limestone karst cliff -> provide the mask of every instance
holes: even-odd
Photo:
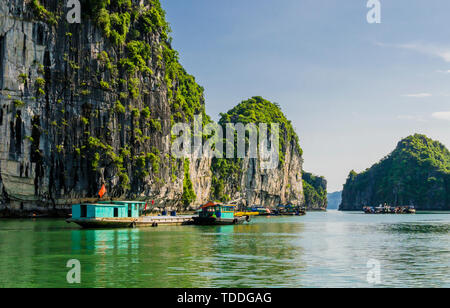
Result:
[[[277,168],[268,170],[261,168],[260,160],[248,157],[239,159],[214,159],[212,165],[213,176],[211,198],[225,201],[232,200],[241,200],[244,205],[254,205],[275,206],[282,204],[304,205],[304,200],[302,180],[302,168],[303,162],[302,153],[297,136],[291,124],[286,118],[278,106],[260,97],[254,97],[241,103],[223,115],[218,123],[225,128],[227,123],[241,123],[245,125],[249,123],[278,123],[280,127],[279,162]]]
[[[120,198],[127,197],[163,200],[168,204],[178,204],[183,196],[183,179],[186,174],[192,178],[197,203],[207,200],[210,180],[210,163],[206,160],[198,160],[190,164],[189,173],[184,170],[185,160],[170,157],[171,123],[175,121],[190,122],[194,114],[204,114],[205,122],[203,90],[178,62],[176,52],[170,47],[169,29],[158,1],[83,1],[82,23],[70,24],[66,21],[64,1],[52,0],[0,0],[0,87],[1,91],[0,138],[2,204],[7,210],[14,211],[57,209],[73,202],[95,197],[100,185],[105,182],[109,197]]]
[[[70,24],[66,19],[67,9],[63,0],[0,0],[0,192],[0,215],[67,212],[71,204],[96,199],[99,188],[105,183],[108,198],[154,200],[156,205],[173,206],[197,206],[209,200],[215,194],[210,191],[216,183],[213,177],[212,159],[206,158],[175,158],[171,156],[172,125],[177,122],[192,123],[195,115],[202,115],[204,125],[211,121],[205,113],[204,91],[179,63],[177,53],[171,46],[170,29],[159,0],[82,0],[81,24]],[[243,189],[246,193],[230,192],[230,196],[243,204],[260,203],[268,206],[280,203],[303,203],[301,172],[302,162],[297,139],[291,139],[283,149],[284,165],[273,174],[264,176],[254,168],[246,167],[239,172],[245,174],[240,181],[226,184],[237,186],[229,190]],[[293,136],[290,125],[285,132]]]

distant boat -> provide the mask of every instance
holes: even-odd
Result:
[[[250,216],[236,216],[236,205],[226,205],[210,202],[201,207],[198,212],[198,216],[193,216],[193,221],[195,225],[229,225],[240,224],[250,221]]]
[[[364,213],[369,214],[415,214],[416,210],[414,206],[401,206],[393,207],[386,205],[379,205],[381,206],[375,208],[373,207],[369,207],[367,206],[363,208]]]

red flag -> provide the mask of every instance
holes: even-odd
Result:
[[[99,192],[98,191],[98,195],[100,196],[101,199],[107,191],[105,185],[103,184]]]
[[[152,205],[156,204],[155,203],[154,199],[153,201],[152,199]]]
[[[149,202],[146,202],[144,211],[148,210],[147,209],[147,203]]]

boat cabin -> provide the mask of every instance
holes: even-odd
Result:
[[[199,216],[203,218],[207,218],[212,217],[226,219],[233,219],[234,217],[236,205],[226,205],[209,202],[201,207],[199,211]]]
[[[123,201],[103,201],[93,204],[76,204],[72,206],[72,219],[84,219],[107,218],[139,218],[141,215],[144,208],[145,202]]]
[[[127,206],[128,210],[128,217],[138,218],[143,215],[143,210],[144,212],[146,202],[132,201],[105,201],[103,202],[98,202],[101,203],[106,203],[116,205],[122,205]]]

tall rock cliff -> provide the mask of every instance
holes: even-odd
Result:
[[[238,201],[243,205],[262,205],[268,207],[272,207],[282,204],[304,205],[304,200],[302,178],[302,150],[299,145],[298,138],[291,124],[282,113],[278,105],[272,103],[260,97],[255,97],[243,102],[223,115],[218,123],[226,130],[226,123],[241,123],[245,125],[251,123],[278,123],[280,127],[280,136],[279,163],[276,169],[262,169],[259,159],[249,158],[247,145],[246,157],[233,159],[214,159],[212,165],[213,177],[212,184],[211,199],[226,201]]]
[[[75,202],[95,197],[101,185],[106,184],[109,197],[154,199],[167,205],[182,203],[184,186],[194,191],[189,193],[198,204],[208,199],[211,179],[210,160],[201,159],[184,166],[190,161],[173,159],[170,154],[171,138],[171,123],[176,122],[191,122],[195,114],[202,114],[205,121],[209,120],[204,111],[203,90],[178,62],[176,51],[172,49],[163,10],[158,0],[82,0],[82,20],[80,24],[69,24],[66,20],[65,0],[0,0],[0,189],[2,193],[0,209],[3,213],[54,210]],[[186,185],[186,176],[193,180],[191,185]]]
[[[444,145],[425,136],[416,134],[400,141],[396,149],[389,155],[373,166],[362,173],[351,172],[344,187],[340,210],[361,210],[365,206],[376,206],[387,203],[393,206],[402,205],[412,205],[421,210],[450,210],[450,153]]]

